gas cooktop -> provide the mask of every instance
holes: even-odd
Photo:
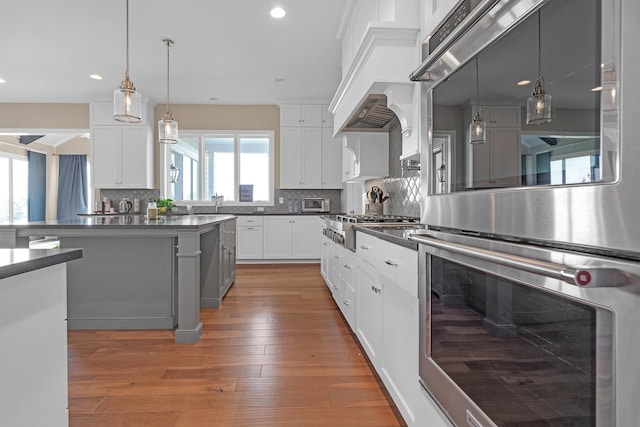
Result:
[[[406,216],[396,215],[383,215],[379,216],[365,215],[337,215],[336,220],[338,221],[352,223],[419,223],[419,218]]]

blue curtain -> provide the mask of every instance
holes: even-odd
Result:
[[[71,219],[76,219],[79,213],[88,213],[88,208],[87,191],[88,187],[87,182],[87,168],[86,155],[59,155],[59,162],[57,217],[58,220]]]
[[[46,207],[46,154],[28,151],[28,221],[45,221]]]

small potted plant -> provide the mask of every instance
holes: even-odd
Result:
[[[170,212],[171,208],[175,206],[172,199],[156,198],[152,198],[151,201],[155,202],[158,210],[159,215],[160,214],[166,214],[168,210]]]

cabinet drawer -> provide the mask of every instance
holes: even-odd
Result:
[[[379,240],[375,237],[358,231],[356,233],[356,254],[366,261],[371,265],[375,265],[376,259],[376,246]]]
[[[392,281],[411,295],[417,298],[418,270],[418,252],[383,240],[377,240],[376,261],[374,264],[379,274],[384,276]]]
[[[355,297],[356,297],[354,288],[347,284],[345,284],[343,291],[343,295],[341,300],[338,304],[351,330],[355,332]]]
[[[238,216],[237,219],[237,226],[262,226],[263,224],[263,216],[259,215],[261,216]]]

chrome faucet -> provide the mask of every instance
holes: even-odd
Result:
[[[217,215],[219,207],[221,206],[224,199],[224,196],[216,194],[218,193],[216,192],[212,197],[212,201],[216,202],[215,203],[215,212]]]

